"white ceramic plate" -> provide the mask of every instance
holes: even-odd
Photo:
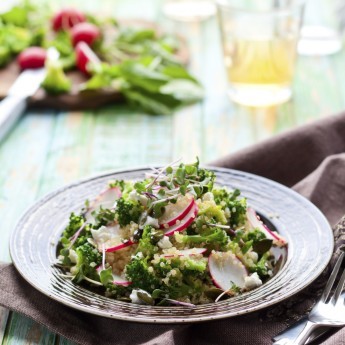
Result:
[[[13,231],[10,243],[10,251],[14,264],[22,276],[33,286],[44,294],[68,306],[89,313],[111,318],[140,322],[172,323],[193,322],[220,319],[240,315],[261,309],[283,300],[296,293],[315,280],[327,265],[333,250],[333,237],[331,229],[327,221],[320,211],[310,202],[292,190],[273,181],[247,173],[228,169],[212,168],[217,176],[217,184],[240,189],[243,196],[247,197],[249,204],[260,214],[271,221],[272,225],[289,241],[287,259],[279,273],[261,287],[245,294],[221,302],[197,306],[193,309],[185,307],[163,307],[138,305],[117,301],[92,292],[59,276],[60,270],[52,265],[56,258],[56,248],[61,234],[68,221],[71,211],[79,212],[86,199],[92,199],[106,186],[108,181],[114,179],[142,179],[147,168],[132,170],[120,171],[97,176],[68,185],[46,196],[31,207],[22,217]]]

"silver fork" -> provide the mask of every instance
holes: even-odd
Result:
[[[342,252],[338,259],[320,299],[312,309],[308,316],[308,321],[304,328],[292,344],[295,345],[304,345],[311,333],[313,331],[317,328],[322,326],[335,327],[340,327],[345,325],[345,299],[344,295],[341,295],[345,282],[345,269],[340,269],[345,256],[345,252]],[[336,278],[340,270],[342,273],[339,281],[337,284],[333,293],[332,292]]]

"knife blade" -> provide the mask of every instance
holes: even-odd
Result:
[[[8,95],[0,102],[0,141],[5,137],[20,117],[26,108],[29,97],[33,96],[40,86],[45,77],[46,73],[45,68],[41,68],[37,69],[28,69],[22,72],[8,91]],[[59,55],[58,51],[54,48],[49,48],[46,56],[50,59],[58,59]]]

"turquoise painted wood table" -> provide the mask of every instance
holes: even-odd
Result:
[[[226,95],[226,79],[223,67],[219,33],[215,17],[201,23],[179,24],[168,21],[161,13],[161,0],[140,2],[132,0],[73,1],[87,10],[103,12],[124,18],[141,18],[157,21],[168,30],[174,30],[186,36],[191,52],[190,69],[202,82],[206,91],[205,100],[201,103],[184,109],[170,116],[151,116],[137,111],[125,105],[112,105],[94,111],[72,112],[58,112],[51,109],[39,110],[28,110],[10,134],[0,145],[0,214],[1,224],[0,261],[9,262],[8,242],[11,231],[22,212],[37,199],[46,193],[76,179],[107,170],[143,165],[167,163],[181,156],[187,161],[199,156],[202,164],[288,129],[337,112],[345,108],[345,51],[329,57],[299,57],[294,85],[294,96],[290,102],[280,106],[264,109],[253,109],[236,106],[230,102]],[[70,342],[53,334],[43,327],[22,316],[0,308],[0,344],[70,344]],[[57,7],[71,2],[56,2]]]

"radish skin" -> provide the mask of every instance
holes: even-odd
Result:
[[[245,279],[248,275],[248,271],[241,261],[231,252],[217,252],[213,251],[209,257],[208,263],[210,274],[215,285],[219,288],[225,291],[231,289],[233,283],[237,286],[242,289],[245,287]]]
[[[179,222],[177,224],[166,229],[165,234],[166,236],[170,236],[174,234],[176,232],[180,232],[184,230],[190,226],[194,220],[197,215],[198,211],[198,208],[196,204],[193,205],[193,206],[186,216]]]
[[[265,234],[266,238],[269,239],[273,240],[273,244],[274,244],[279,247],[283,247],[283,246],[287,245],[287,241],[280,235],[277,233],[272,231],[261,221],[259,217],[256,213],[254,209],[250,208],[247,208],[247,218],[249,222],[253,228],[259,228],[260,231]]]
[[[185,197],[190,199],[190,200],[185,208],[183,208],[181,212],[176,216],[171,219],[167,220],[163,219],[165,218],[159,220],[160,228],[161,229],[166,229],[167,227],[174,226],[178,221],[183,219],[189,212],[195,203],[195,199],[191,196],[187,196]],[[171,204],[166,207],[166,213],[171,212],[180,206],[178,204]]]

